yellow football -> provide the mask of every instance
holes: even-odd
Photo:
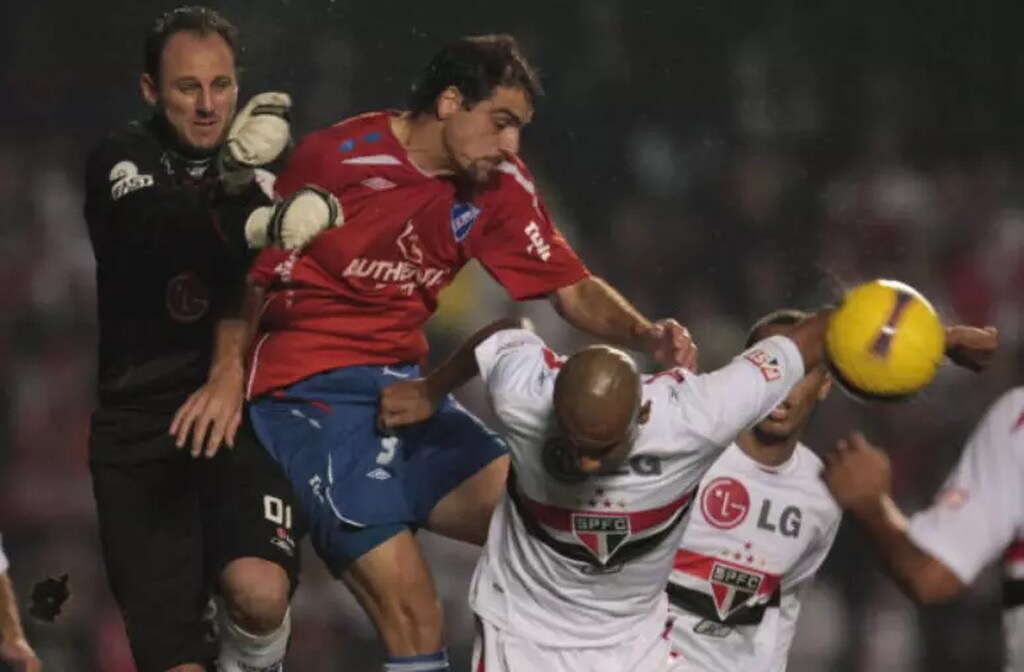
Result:
[[[826,332],[825,349],[827,363],[835,379],[849,392],[858,398],[870,400],[896,400],[912,396],[931,383],[944,357],[945,345],[945,331],[934,308],[922,294],[908,285],[897,281],[880,279],[859,285],[848,292],[832,317]]]

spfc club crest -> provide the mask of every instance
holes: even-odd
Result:
[[[759,573],[715,562],[709,579],[718,616],[723,622],[735,611],[745,606],[752,606],[764,579],[764,575]]]
[[[580,542],[585,545],[601,564],[605,564],[630,536],[631,532],[630,516],[625,515],[586,513],[572,513],[573,533]]]

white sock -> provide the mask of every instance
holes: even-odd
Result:
[[[275,631],[266,635],[254,635],[245,631],[229,618],[224,608],[218,609],[219,623],[220,649],[217,663],[219,672],[282,672],[291,626],[289,609],[286,613],[282,623]]]

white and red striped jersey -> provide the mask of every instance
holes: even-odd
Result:
[[[760,342],[720,370],[702,376],[678,369],[644,378],[644,400],[652,402],[650,418],[639,429],[628,461],[618,471],[572,482],[562,481],[548,461],[557,452],[558,440],[553,415],[554,380],[562,360],[534,334],[520,329],[498,332],[478,346],[476,355],[491,405],[503,425],[512,460],[508,488],[491,521],[488,540],[473,577],[469,602],[479,617],[503,631],[549,647],[584,648],[618,645],[642,634],[656,612],[668,615],[664,590],[692,496],[701,476],[735,436],[767,415],[804,375],[803,361],[793,341],[780,335]]]
[[[958,463],[932,506],[912,517],[908,531],[911,541],[942,563],[965,584],[971,583],[983,567],[1003,556],[1006,580],[1004,590],[1004,623],[1007,647],[1007,670],[1024,671],[1024,544],[1024,470],[1024,386],[1005,393],[988,411],[968,441]]]
[[[741,670],[752,672],[776,672],[785,670],[802,594],[828,554],[841,521],[841,512],[820,477],[822,461],[804,445],[799,443],[790,459],[777,467],[759,464],[733,443],[703,477],[694,507],[676,556],[667,591],[674,619],[672,634],[674,650],[683,659],[682,670],[704,671]]]

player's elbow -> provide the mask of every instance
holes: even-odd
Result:
[[[962,581],[942,563],[934,558],[928,557],[918,570],[914,572],[907,586],[910,598],[923,605],[933,605],[949,601],[961,593],[965,587]]]
[[[592,276],[588,276],[572,284],[560,288],[552,292],[548,296],[550,302],[558,314],[571,321],[574,316],[585,309],[588,304],[587,297],[588,293],[596,279]]]

